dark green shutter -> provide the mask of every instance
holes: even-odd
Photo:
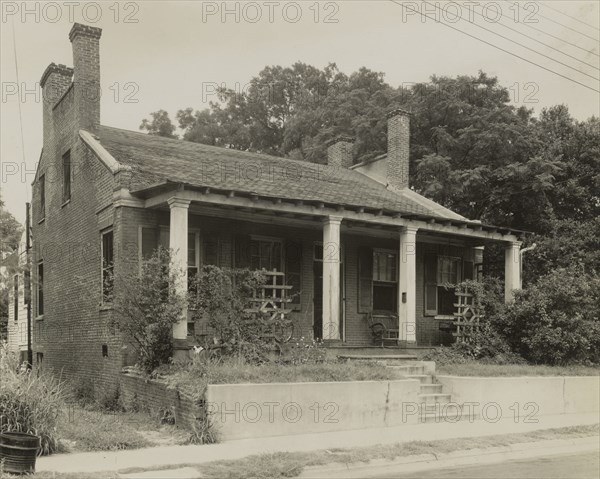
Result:
[[[210,237],[203,237],[202,254],[202,265],[212,265],[219,266],[219,259],[220,243],[219,239],[212,235],[206,235]]]
[[[359,313],[368,313],[372,312],[372,294],[373,272],[373,250],[370,248],[360,248],[358,254],[359,281],[358,286],[358,309]]]
[[[302,288],[302,245],[298,243],[286,241],[285,256],[285,264],[286,284],[294,287],[286,293],[292,298],[291,306],[294,311],[301,311],[301,299],[300,295]]]
[[[429,316],[437,314],[438,307],[437,300],[437,279],[438,273],[437,256],[434,254],[425,254],[424,259],[424,314]]]
[[[473,280],[474,278],[474,263],[471,261],[464,261],[463,264],[463,275],[462,280]]]
[[[251,244],[249,236],[245,235],[237,235],[235,238],[235,268],[250,268],[250,260]]]

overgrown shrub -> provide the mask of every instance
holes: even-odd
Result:
[[[33,434],[41,438],[41,454],[49,454],[58,450],[59,444],[57,429],[58,419],[65,407],[66,395],[64,384],[50,377],[37,374],[21,366],[16,353],[10,351],[6,343],[1,343],[0,351],[0,432],[7,432],[15,431]]]
[[[493,318],[495,326],[510,345],[513,350],[528,360],[535,363],[557,365],[573,362],[580,363],[600,363],[600,278],[597,274],[584,272],[581,267],[560,268],[538,279],[536,283],[525,289],[516,293],[514,302],[508,305]]]
[[[209,265],[202,268],[193,281],[189,301],[189,307],[195,321],[207,318],[209,327],[213,330],[220,343],[222,354],[233,355],[248,361],[258,363],[266,361],[268,352],[273,350],[280,333],[289,329],[291,320],[276,313],[255,311],[257,305],[250,301],[265,282],[264,272],[245,269],[221,268]]]
[[[185,303],[185,295],[177,291],[176,285],[181,281],[183,273],[171,262],[169,250],[159,248],[151,258],[144,260],[139,271],[118,271],[114,279],[115,286],[112,300],[115,313],[112,317],[112,326],[116,326],[125,335],[125,339],[132,342],[136,349],[139,364],[146,372],[150,372],[160,365],[169,362],[173,352],[172,335],[173,325],[181,320]]]

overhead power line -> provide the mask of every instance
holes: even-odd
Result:
[[[462,34],[470,37],[508,54],[556,75],[573,83],[577,84],[597,93],[600,93],[600,91],[596,89],[560,73],[546,67],[521,56],[478,37],[453,26],[437,20],[421,12],[411,8],[412,11],[414,11],[423,17],[428,18],[435,21]],[[393,3],[399,6],[404,7],[402,3],[396,0],[389,0]]]
[[[600,69],[594,65],[586,62],[574,56],[564,52],[554,47],[528,35],[524,33],[501,22],[496,23],[512,31],[544,46],[560,53],[577,61],[593,68],[600,71]],[[478,12],[473,9],[474,13],[485,19],[484,15]],[[501,17],[510,18],[508,16],[501,13]]]
[[[562,26],[562,27],[577,33],[590,39],[595,41],[596,42],[600,42],[600,40],[596,38],[586,34],[574,28],[568,26],[553,19],[546,16],[540,14],[536,12],[536,15],[553,23]],[[505,2],[510,2],[510,0],[502,0]]]
[[[565,13],[560,10],[550,6],[543,2],[543,6],[558,13],[576,21],[600,32],[600,28],[597,27],[586,22],[585,22],[578,18]]]

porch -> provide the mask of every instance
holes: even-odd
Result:
[[[146,254],[160,243],[173,249],[175,262],[189,275],[194,275],[203,264],[214,264],[219,266],[261,269],[283,273],[285,284],[290,286],[292,316],[295,337],[322,339],[331,347],[367,347],[374,344],[371,326],[375,317],[386,317],[390,333],[385,345],[406,348],[432,347],[453,342],[452,333],[444,328],[453,318],[455,295],[443,285],[477,277],[484,247],[492,242],[503,242],[505,249],[506,301],[511,299],[512,291],[520,288],[520,242],[516,232],[472,222],[412,214],[399,214],[381,209],[352,208],[315,202],[293,201],[184,185],[170,185],[145,191],[128,200],[136,202],[139,229],[140,255]],[[172,330],[176,344],[186,347],[194,330],[184,317]],[[187,277],[177,287],[187,289]],[[203,325],[195,325],[196,333],[201,333]]]

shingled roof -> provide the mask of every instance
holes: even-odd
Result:
[[[228,190],[290,200],[320,202],[345,206],[385,209],[405,213],[456,219],[456,215],[429,200],[421,201],[416,193],[391,190],[384,185],[354,170],[294,160],[150,135],[100,125],[96,132],[99,142],[119,163],[130,167],[133,171],[130,190],[133,195],[145,196],[149,189],[168,183],[182,183],[193,186]]]

